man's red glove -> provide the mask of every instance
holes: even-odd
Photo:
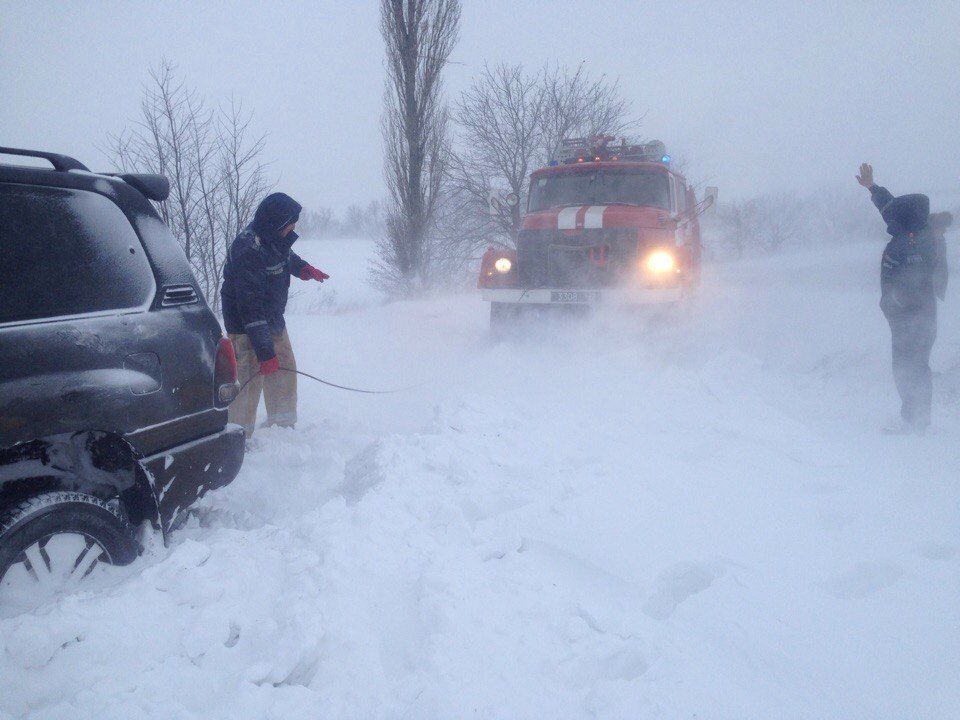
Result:
[[[329,279],[330,276],[309,264],[306,264],[300,272],[300,278],[303,280],[315,280],[322,283],[324,280]]]
[[[279,370],[279,359],[275,356],[267,361],[260,362],[260,374],[264,376],[271,375]]]

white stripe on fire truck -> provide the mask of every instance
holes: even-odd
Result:
[[[578,211],[575,222],[575,229],[579,230],[584,228],[584,217],[586,213],[590,206],[581,206]]]
[[[563,208],[558,214],[557,219],[557,226],[558,230],[571,230],[576,229],[576,217],[580,208],[579,206]]]
[[[583,228],[588,229],[598,229],[603,227],[602,222],[604,211],[606,210],[606,206],[590,206],[584,216]]]

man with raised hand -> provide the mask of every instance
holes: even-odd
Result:
[[[284,319],[291,277],[322,282],[330,277],[300,258],[291,248],[298,237],[295,230],[302,206],[284,193],[269,194],[259,205],[253,220],[236,238],[229,249],[224,267],[221,295],[224,324],[236,351],[239,381],[248,383],[229,407],[229,421],[243,426],[249,439],[254,430],[260,397],[262,390],[267,413],[267,424],[292,427],[297,421],[297,379],[295,359]]]
[[[863,163],[857,181],[870,191],[872,200],[880,212],[891,238],[884,249],[881,266],[881,308],[891,329],[893,374],[902,403],[900,420],[882,429],[887,434],[922,434],[930,424],[932,393],[932,375],[929,362],[937,331],[937,304],[935,279],[938,263],[935,239],[929,223],[929,197],[921,194],[912,194],[895,197],[885,188],[874,183],[872,165]]]

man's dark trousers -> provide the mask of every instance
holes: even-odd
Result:
[[[916,429],[925,429],[930,423],[932,395],[932,375],[930,367],[930,356],[937,332],[936,305],[913,312],[898,314],[887,318],[892,332],[892,358],[894,379],[902,401],[901,416],[905,424]]]

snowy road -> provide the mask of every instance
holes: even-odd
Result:
[[[318,242],[301,253],[334,274],[332,301],[327,288],[297,299],[290,325],[301,368],[338,382],[377,387],[426,383],[402,394],[369,398],[302,383],[300,428],[259,431],[238,481],[208,498],[190,526],[114,577],[103,591],[72,596],[35,614],[0,620],[0,718],[731,718],[944,718],[960,716],[960,290],[951,289],[937,344],[936,431],[923,438],[882,438],[876,429],[897,409],[888,366],[887,331],[876,305],[877,244],[710,268],[698,309],[675,326],[617,317],[543,328],[535,337],[493,345],[486,337],[486,307],[471,294],[379,306],[359,284],[363,251],[324,257],[331,247]]]

